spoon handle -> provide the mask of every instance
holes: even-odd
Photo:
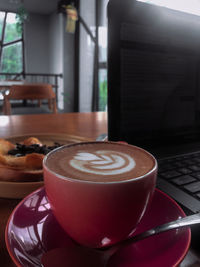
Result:
[[[164,232],[170,230],[184,227],[189,226],[191,225],[200,223],[200,213],[198,213],[196,214],[184,217],[168,223],[166,223],[144,232],[144,233],[136,235],[137,236],[133,237],[132,241],[136,239],[137,239],[137,241],[153,235]]]
[[[116,245],[118,248],[122,247],[131,243],[131,244],[143,239],[169,230],[180,228],[200,223],[200,213],[196,213],[196,214],[184,217],[171,222],[166,223],[162,225],[160,225],[152,229],[146,231],[142,233],[131,237],[125,240],[120,242]]]

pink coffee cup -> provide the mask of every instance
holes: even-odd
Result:
[[[155,187],[157,172],[157,163],[155,158],[148,152],[140,148],[126,144],[114,142],[88,142],[69,145],[56,149],[48,154],[45,158],[43,164],[45,189],[54,214],[59,223],[72,239],[83,245],[96,248],[111,245],[120,241],[126,238],[133,233],[151,202]],[[80,170],[73,172],[73,168],[79,160],[83,164]],[[138,176],[137,172],[141,172],[140,167],[140,163],[142,168],[149,164],[146,173]],[[115,175],[111,175],[108,168],[116,166],[116,163],[118,168]],[[101,174],[98,168],[105,168],[105,172],[101,181]],[[119,168],[124,162],[125,173],[120,173],[122,167]],[[119,157],[126,157],[130,162],[126,163]],[[132,175],[132,163],[137,173]],[[82,174],[86,170],[83,168],[90,168],[90,164],[93,164],[88,172]],[[67,169],[64,173],[62,168]],[[83,179],[79,179],[81,174]],[[145,156],[141,158],[140,154]],[[102,167],[104,163],[106,167]]]

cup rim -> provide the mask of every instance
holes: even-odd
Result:
[[[127,143],[122,142],[108,141],[89,141],[85,142],[82,142],[64,145],[54,149],[54,150],[51,151],[44,157],[43,162],[43,169],[45,169],[52,174],[55,174],[58,178],[71,181],[74,182],[82,183],[97,184],[114,184],[125,183],[137,180],[140,180],[144,178],[152,173],[157,169],[158,165],[156,158],[149,152],[146,150],[142,148],[135,145],[131,145]],[[154,165],[152,169],[143,175],[129,179],[112,181],[96,181],[79,179],[77,178],[67,177],[63,175],[57,173],[49,168],[48,168],[46,163],[47,161],[49,156],[54,153],[58,150],[63,149],[66,147],[77,146],[75,145],[86,144],[91,144],[91,143],[95,144],[96,143],[105,143],[116,144],[124,146],[125,145],[130,147],[134,147],[145,152],[146,153],[153,159],[154,163]]]

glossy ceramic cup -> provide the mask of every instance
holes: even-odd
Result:
[[[151,202],[155,187],[157,172],[157,163],[155,158],[151,154],[154,164],[152,169],[143,176],[127,180],[110,182],[99,182],[79,180],[68,177],[64,177],[50,170],[47,166],[48,158],[51,153],[56,153],[61,147],[48,154],[45,158],[43,163],[45,188],[53,213],[60,224],[72,239],[83,245],[96,248],[111,245],[121,240],[126,238],[133,233],[145,212]],[[120,144],[123,146],[132,146],[125,144]]]

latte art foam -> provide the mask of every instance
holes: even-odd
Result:
[[[68,178],[88,181],[101,182],[121,181],[136,178],[142,176],[152,170],[155,165],[155,160],[149,153],[137,147],[113,142],[90,142],[88,143],[82,143],[65,146],[53,151],[47,156],[46,165],[50,170],[62,176],[63,179]]]
[[[86,173],[90,173],[102,175],[115,175],[125,173],[131,171],[135,166],[135,162],[133,158],[132,158],[128,155],[124,153],[114,151],[100,150],[92,153],[86,152],[78,152],[70,162],[69,162],[71,166],[75,169]]]

